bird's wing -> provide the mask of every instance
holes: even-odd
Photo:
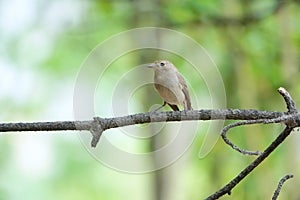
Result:
[[[178,72],[177,73],[177,77],[181,85],[180,86],[185,96],[187,108],[188,110],[192,110],[191,102],[189,93],[186,82],[182,75]]]

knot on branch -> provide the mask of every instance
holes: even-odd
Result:
[[[91,142],[91,146],[94,148],[95,148],[104,130],[103,127],[103,119],[99,117],[94,117],[92,122],[91,127],[89,131],[90,131],[93,137]]]
[[[284,122],[285,125],[292,128],[299,127],[300,125],[300,113],[296,113],[298,114],[290,115],[285,119],[281,122]]]

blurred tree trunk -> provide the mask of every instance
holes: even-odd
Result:
[[[133,12],[130,24],[134,28],[144,26],[153,26],[162,27],[162,16],[160,11],[161,9],[162,0],[147,1],[145,0],[134,0],[132,6],[133,4]],[[150,193],[152,193],[152,200],[166,200],[165,196],[168,190],[168,180],[167,169],[155,170],[157,171],[152,172],[151,185],[152,185]],[[137,60],[138,64],[152,62],[159,58],[159,50],[141,50],[138,54],[139,56]],[[151,106],[155,101],[158,105],[163,103],[162,99],[156,99],[157,101],[152,100],[154,99],[153,95],[154,85],[153,88],[147,87],[147,91],[145,92],[144,105],[145,110],[148,111]],[[153,152],[159,148],[159,144],[165,139],[160,135],[165,135],[161,131],[160,133],[150,138],[149,139],[149,152]],[[154,168],[158,167],[157,165],[159,162],[159,155],[153,153],[153,164]],[[153,71],[145,68],[145,73],[153,73]],[[154,134],[155,131],[152,125],[149,130]],[[160,37],[157,33],[157,41],[159,44]]]

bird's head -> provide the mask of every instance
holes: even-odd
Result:
[[[176,69],[172,63],[166,60],[157,60],[159,61],[155,61],[155,62],[148,65],[149,68],[154,68],[152,69],[160,71],[167,70],[171,70]]]

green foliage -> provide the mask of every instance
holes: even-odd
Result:
[[[272,13],[272,9],[276,6],[276,1],[208,1],[180,0],[168,1],[51,1],[26,1],[28,9],[17,9],[23,6],[15,3],[13,11],[8,9],[9,2],[0,2],[0,13],[15,12],[14,16],[2,14],[0,25],[0,70],[1,74],[0,89],[1,121],[18,121],[63,120],[73,119],[72,105],[74,84],[76,76],[85,60],[93,49],[113,35],[132,28],[151,26],[170,28],[185,33],[203,46],[216,64],[224,81],[229,108],[247,108],[283,111],[285,107],[281,98],[275,91],[280,86],[286,87],[299,105],[300,24],[300,4],[295,2],[284,5],[276,12]],[[199,159],[198,155],[205,138],[208,122],[201,122],[198,133],[192,145],[178,161],[157,173],[134,175],[115,171],[93,159],[77,139],[74,132],[51,134],[40,133],[37,142],[33,137],[14,134],[1,135],[0,178],[0,199],[153,199],[160,195],[168,199],[203,199],[224,185],[254,159],[239,154],[219,140],[211,151],[205,158]],[[111,99],[106,97],[115,90],[115,85],[121,77],[136,66],[161,58],[172,60],[187,80],[190,88],[201,94],[200,105],[194,109],[210,108],[211,100],[205,82],[181,56],[162,50],[144,49],[130,52],[114,60],[104,72],[95,94],[95,113],[102,116],[111,117]],[[257,170],[232,191],[232,199],[270,199],[280,178],[289,172],[299,178],[298,139],[295,133],[292,140],[288,140]],[[254,150],[263,150],[277,135],[284,126],[259,125],[245,128],[238,128],[229,133],[233,142],[243,148]],[[129,102],[124,102],[124,106],[129,108],[129,112],[144,112],[149,110],[153,104],[161,104],[161,100],[150,85],[136,89]],[[135,138],[123,141],[118,132],[109,136],[110,132],[105,133],[112,143],[128,150],[136,150],[143,153],[151,152],[155,144],[148,139],[141,142],[132,142]],[[297,177],[293,182],[288,182],[279,196],[283,199],[297,199],[299,182]],[[256,16],[266,16],[250,24],[220,22],[220,19],[239,19],[250,14]],[[135,78],[124,80],[124,86],[134,85]],[[117,45],[121,48],[136,39],[132,38]],[[151,72],[147,69],[139,77],[147,77]],[[166,144],[161,140],[173,133],[168,131],[169,135],[160,138],[159,144]],[[43,162],[48,163],[40,169],[35,167]],[[101,66],[94,63],[96,69]],[[108,54],[114,49],[107,49]],[[157,181],[158,176],[163,180]]]

